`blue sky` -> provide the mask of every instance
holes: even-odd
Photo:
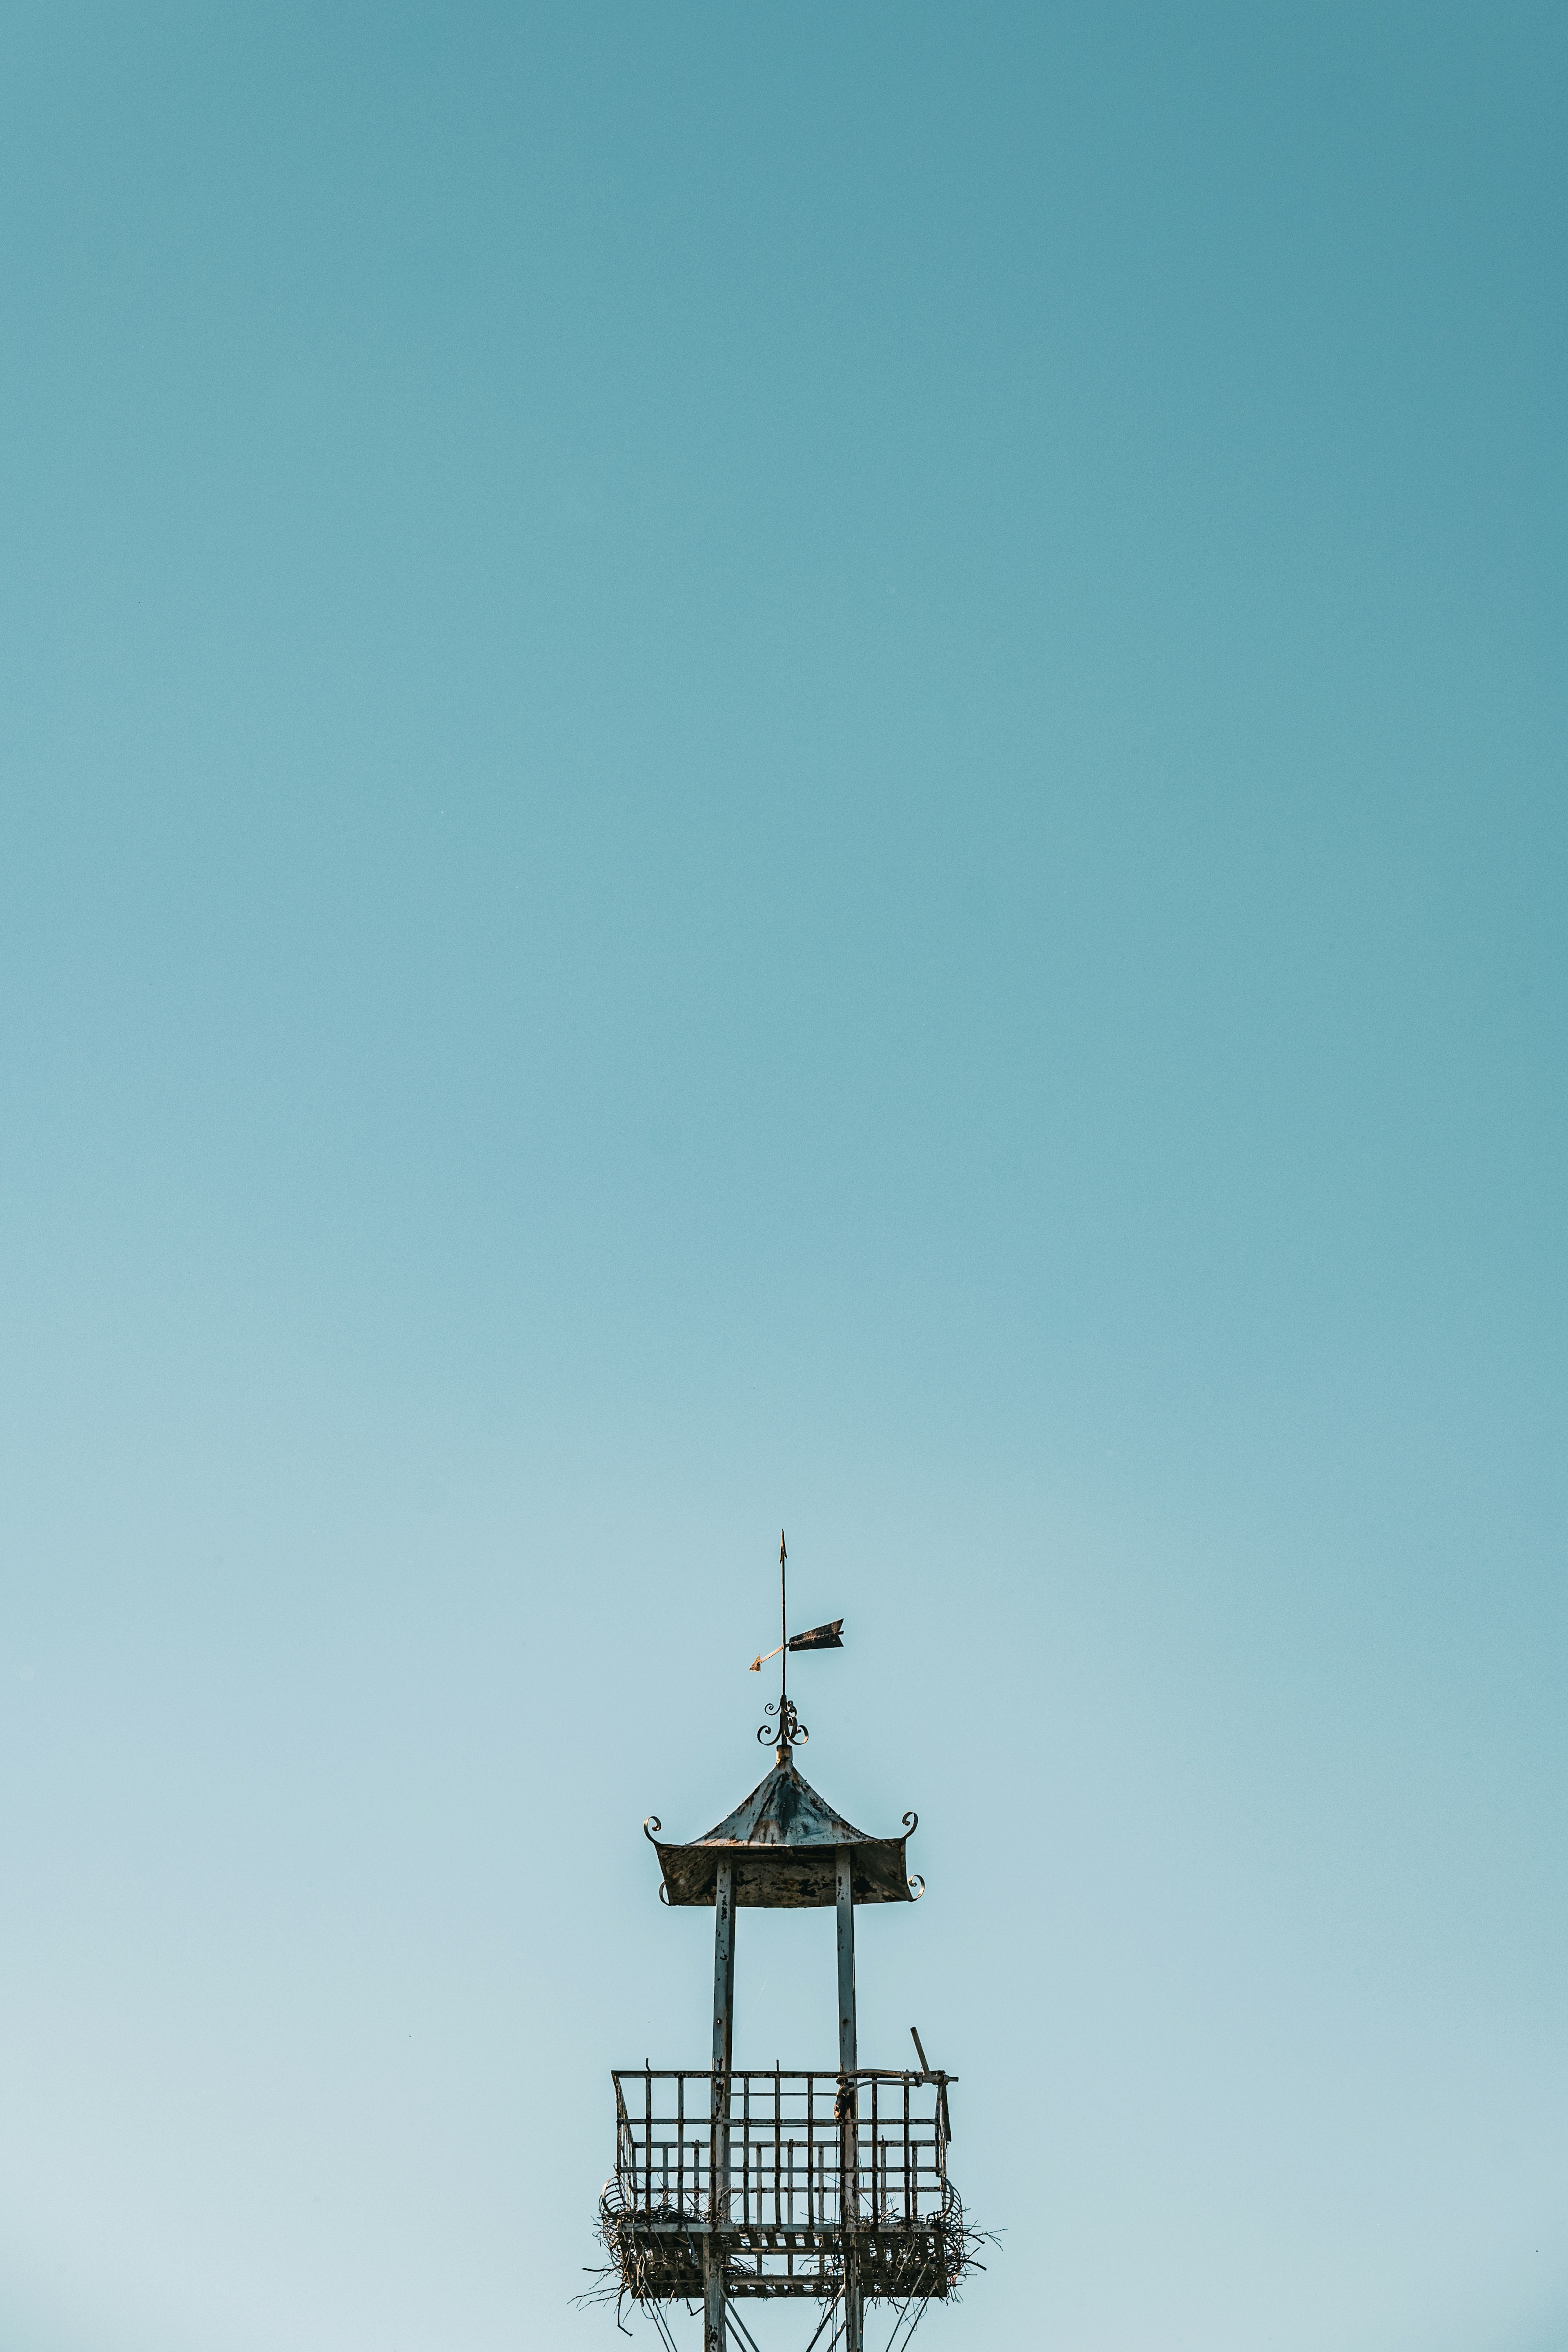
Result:
[[[612,2147],[611,2064],[703,2063],[709,1923],[660,1910],[643,1815],[696,1834],[750,1787],[778,1526],[789,1527],[800,1622],[845,1616],[845,1652],[800,1662],[811,1780],[870,1831],[916,1807],[926,1901],[862,1924],[862,2053],[901,2063],[910,2022],[956,2074],[954,2176],[1005,2251],[927,2340],[1097,2352],[1556,2352],[1568,2344],[1563,1124],[1563,16],[1549,6],[718,9],[13,7],[0,93],[0,2331],[10,2352],[592,2352],[612,2324],[571,2308]],[[833,2047],[829,1922],[741,1916],[737,2055],[812,2063]]]

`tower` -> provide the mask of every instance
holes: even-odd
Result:
[[[907,1874],[905,1847],[917,1816],[905,1812],[903,1835],[880,1839],[854,1828],[814,1790],[798,1769],[793,1753],[810,1737],[787,1691],[787,1658],[793,1650],[840,1646],[840,1622],[781,1642],[781,1693],[757,1737],[774,1745],[774,1766],[746,1800],[706,1835],[684,1843],[663,1841],[657,1815],[643,1824],[660,1861],[660,1897],[669,1906],[712,1906],[715,1916],[712,2046],[707,2068],[613,2069],[617,2131],[616,2168],[601,2199],[600,2235],[609,2256],[606,2292],[648,2310],[666,2345],[674,2347],[670,2306],[702,2305],[704,2352],[744,2352],[755,2343],[737,2306],[752,2297],[797,2301],[818,2305],[807,2352],[862,2352],[866,2304],[890,2302],[911,2330],[927,2303],[952,2294],[972,2256],[960,2201],[947,2177],[950,2075],[929,2066],[915,2032],[916,2068],[862,2067],[857,2039],[853,1914],[858,1905],[918,1900],[925,1883]],[[836,1914],[838,2044],[836,2066],[736,2070],[733,2062],[734,1993],[738,1914],[785,1907],[832,1908]],[[786,1558],[780,1538],[781,1611]]]

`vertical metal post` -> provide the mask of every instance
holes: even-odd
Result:
[[[733,2062],[733,2023],[735,1958],[735,1927],[732,1863],[726,1857],[717,1864],[715,1899],[716,1928],[712,2065],[715,2074],[730,2072]]]
[[[705,2311],[704,2352],[725,2352],[727,2331],[724,2272],[724,2242],[718,2233],[729,2212],[729,2076],[733,2061],[735,1937],[732,1864],[727,1857],[717,1864],[715,1901],[716,1928],[710,2121],[711,2126],[709,2226],[705,2243]]]
[[[722,2246],[711,2230],[704,2241],[705,2263],[704,2352],[728,2352]]]
[[[863,2352],[863,2308],[855,2228],[858,2221],[858,2129],[855,2074],[858,2063],[855,1991],[852,1858],[850,1850],[840,1846],[835,1853],[836,1882],[839,2037],[839,2063],[841,2077],[841,2221],[843,2230],[844,2352]]]
[[[781,1767],[789,1763],[790,1752],[789,1735],[789,1717],[787,1690],[789,1643],[787,1629],[787,1552],[783,1530],[781,1530],[779,1557],[780,1573],[780,1694],[778,1720],[779,1740],[775,1752],[777,1764]]]
[[[863,2293],[857,2249],[846,2247],[843,2292],[845,2323],[842,2341],[843,2352],[863,2352]]]
[[[806,2109],[805,2113],[807,2221],[810,2226],[819,2216],[815,2203],[813,2173],[816,2152],[813,2077],[808,2074],[806,2080]]]
[[[849,1848],[840,1847],[835,1852],[836,1876],[839,2031],[839,2065],[841,2073],[852,2076],[857,2067],[857,2049],[852,1855]]]

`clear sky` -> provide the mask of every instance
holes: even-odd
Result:
[[[799,1666],[812,1782],[871,1832],[916,1807],[924,1904],[862,1916],[862,2053],[899,2065],[914,2022],[956,2092],[954,2177],[1004,2251],[922,2346],[1091,2352],[1549,2352],[1568,2346],[1568,1593],[1564,1585],[1564,167],[1568,23],[1560,5],[1092,5],[75,6],[6,8],[0,99],[0,2339],[10,2352],[609,2352],[612,2322],[572,2308],[612,2147],[612,2063],[705,2063],[711,1918],[661,1910],[642,1817],[698,1834],[752,1786],[779,1526],[789,1528],[800,1623],[842,1613],[848,1647]],[[741,1916],[737,2057],[831,2063],[831,1918]]]

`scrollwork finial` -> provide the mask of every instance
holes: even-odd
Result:
[[[781,1696],[780,1702],[766,1705],[765,1715],[775,1719],[758,1727],[757,1735],[759,1743],[775,1745],[781,1750],[787,1750],[809,1741],[809,1730],[800,1720],[793,1702],[786,1696]]]

